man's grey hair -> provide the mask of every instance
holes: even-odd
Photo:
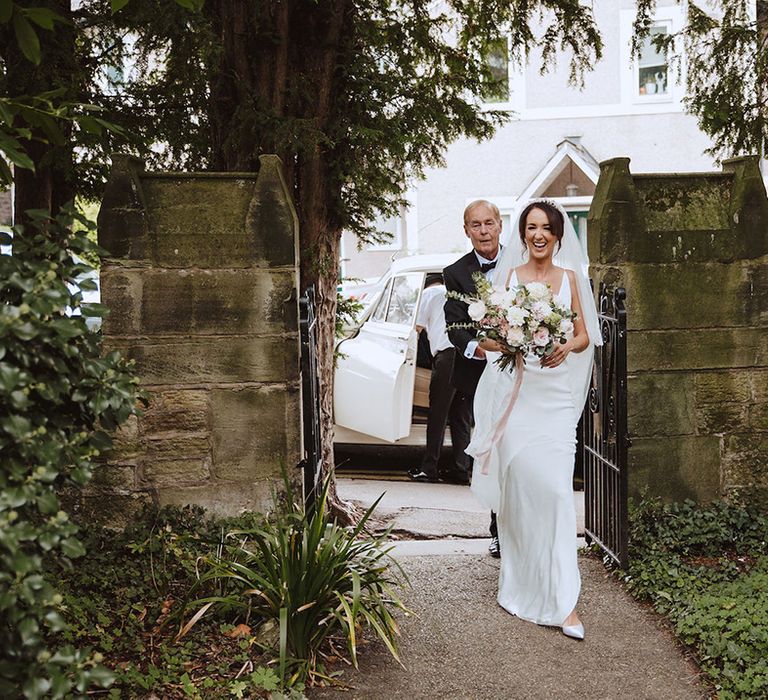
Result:
[[[496,220],[501,224],[501,216],[498,207],[490,201],[482,199],[479,199],[472,202],[465,207],[463,218],[464,220],[464,224],[467,224],[471,212],[476,208],[481,206],[485,206],[491,210]]]

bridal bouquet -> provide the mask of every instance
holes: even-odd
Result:
[[[556,301],[549,284],[532,282],[510,289],[493,285],[479,272],[473,275],[477,291],[476,295],[467,295],[456,292],[448,292],[447,296],[468,303],[468,312],[473,323],[450,324],[448,328],[469,328],[478,330],[477,340],[490,339],[501,344],[505,349],[496,362],[503,370],[514,364],[516,354],[522,358],[531,353],[541,357],[550,353],[557,343],[565,343],[569,334],[573,333],[576,314]]]

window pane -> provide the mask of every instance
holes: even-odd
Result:
[[[493,43],[486,57],[486,62],[491,75],[491,81],[483,89],[483,98],[486,102],[493,103],[508,102],[510,98],[509,77],[509,60],[507,39],[505,37]]]
[[[405,214],[405,209],[401,207],[401,214],[389,217],[379,216],[370,222],[372,227],[377,231],[376,239],[367,245],[367,250],[400,250],[403,244],[401,232]]]
[[[387,305],[392,283],[390,280],[382,293],[381,297],[377,303],[376,309],[374,311],[371,316],[371,320],[383,322],[385,320]]]
[[[402,275],[395,278],[386,318],[387,323],[403,325],[412,325],[415,317],[416,305],[423,277],[421,273]]]
[[[666,53],[659,51],[652,41],[654,37],[667,34],[667,27],[658,25],[651,28],[650,35],[644,40],[638,61],[638,69],[639,82],[638,89],[640,95],[667,94],[668,90],[668,70]]]
[[[394,238],[398,233],[398,229],[400,220],[399,217],[390,217],[386,218],[379,216],[371,223],[378,231],[389,235]]]

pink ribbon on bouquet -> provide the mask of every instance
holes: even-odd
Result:
[[[515,357],[515,382],[507,404],[499,419],[493,428],[493,431],[490,443],[487,447],[476,453],[476,459],[480,461],[481,467],[481,474],[488,475],[491,451],[502,435],[517,399],[520,391],[522,381],[524,360],[523,361],[522,353],[518,352]]]

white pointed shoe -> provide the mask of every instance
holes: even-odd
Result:
[[[578,640],[584,640],[585,632],[583,624],[579,623],[575,625],[563,625],[561,629],[564,635]]]

